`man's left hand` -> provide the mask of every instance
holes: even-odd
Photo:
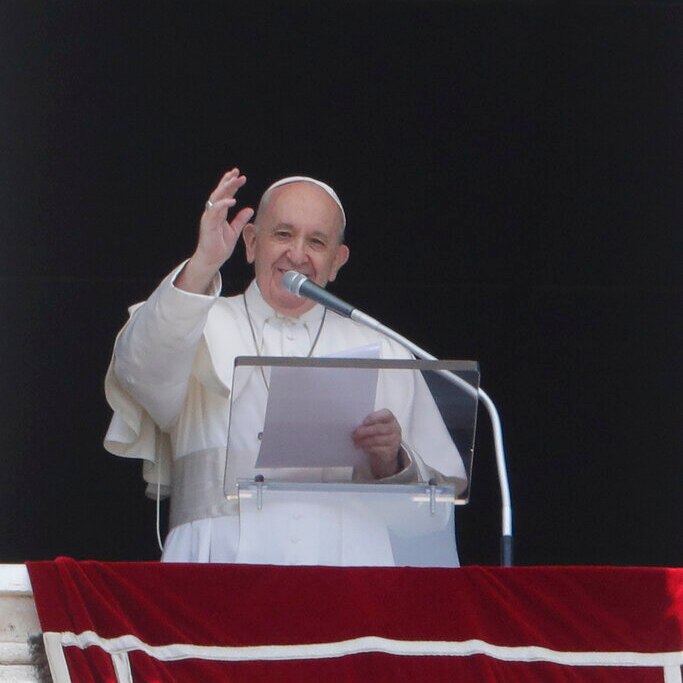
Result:
[[[388,477],[397,473],[401,468],[399,460],[399,452],[401,441],[401,427],[392,412],[387,409],[383,409],[372,413],[366,417],[361,425],[353,432],[352,436],[355,446],[363,450],[369,457],[369,463],[373,474],[377,479]]]

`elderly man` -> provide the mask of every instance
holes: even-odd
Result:
[[[241,208],[230,220],[228,213],[236,206],[236,194],[247,180],[236,168],[226,173],[208,199],[200,224],[197,246],[191,258],[171,273],[145,303],[131,308],[131,318],[118,337],[106,382],[107,399],[115,412],[104,445],[115,454],[143,459],[149,496],[171,495],[171,521],[162,559],[168,561],[234,562],[239,559],[240,531],[237,505],[222,494],[234,358],[238,356],[321,356],[374,343],[379,345],[382,358],[410,358],[399,345],[282,288],[283,273],[295,269],[322,286],[333,280],[350,255],[343,241],[346,216],[339,198],[329,186],[312,178],[294,177],[275,182],[264,194],[252,224],[253,209]],[[464,486],[465,474],[461,459],[447,439],[439,439],[438,417],[431,411],[413,410],[414,396],[401,396],[394,411],[384,407],[370,414],[351,434],[355,445],[367,454],[367,466],[361,478],[381,482],[415,481],[433,474]],[[317,540],[311,537],[298,555],[288,552],[282,562],[333,564],[387,564],[385,560],[373,556],[373,548],[336,548],[326,555],[316,552]],[[241,296],[220,298],[220,267],[229,260],[242,234],[248,261],[254,265],[255,279]],[[247,424],[255,403],[268,394],[264,376],[255,371],[239,397],[232,397],[233,422]],[[397,414],[430,442],[422,445],[436,454],[422,453],[404,441]],[[330,549],[330,530],[318,527],[319,533]]]

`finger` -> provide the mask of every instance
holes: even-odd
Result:
[[[389,443],[396,444],[400,444],[401,435],[399,430],[367,431],[363,427],[363,431],[357,431],[353,433],[352,438],[355,444],[370,444],[375,443],[384,445]]]
[[[392,436],[400,432],[391,425],[383,423],[378,424],[358,427],[353,433],[354,440],[357,439],[364,439],[371,438],[375,436],[381,437],[382,436]]]
[[[370,414],[365,418],[362,424],[367,425],[396,422],[396,419],[392,412],[387,409],[381,409]]]
[[[210,200],[206,204],[204,213],[210,217],[216,218],[219,217],[225,218],[228,209],[236,204],[237,200],[231,197],[214,201]]]
[[[397,422],[395,427],[391,426],[387,430],[384,425],[368,427],[360,427],[353,433],[352,438],[354,446],[368,453],[374,453],[378,452],[389,453],[397,452],[400,446],[401,440],[401,431]]]
[[[219,186],[218,192],[221,197],[234,196],[239,189],[246,183],[246,176],[240,175],[241,176],[231,177]]]
[[[228,181],[217,188],[209,197],[209,204],[215,204],[224,199],[233,198],[239,189],[246,182],[246,178],[242,182],[240,178],[233,178]]]
[[[388,411],[378,411],[366,417],[362,424],[354,430],[360,434],[369,433],[373,430],[377,430],[382,433],[395,433],[400,435],[401,431],[400,425],[392,413]]]
[[[400,447],[400,443],[391,441],[386,443],[383,442],[379,443],[354,443],[354,447],[369,454],[377,454],[385,456],[388,455],[396,455]]]
[[[230,222],[230,226],[232,230],[237,232],[241,232],[246,225],[254,215],[254,211],[251,207],[247,207],[240,210],[236,215]]]
[[[236,167],[225,173],[224,174],[219,181],[216,186],[211,192],[210,197],[212,197],[219,189],[222,185],[230,179],[239,175],[239,171]]]
[[[227,180],[233,177],[236,177],[240,175],[239,168],[235,167],[230,170],[226,172],[220,180],[216,187],[218,187],[222,184]]]
[[[209,200],[214,203],[224,198],[234,196],[238,189],[246,183],[246,176],[239,174],[239,170],[236,168],[225,174],[216,187],[209,196]]]

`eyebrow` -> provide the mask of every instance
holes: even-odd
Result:
[[[273,231],[284,228],[292,230],[296,227],[292,224],[281,222],[273,226],[271,230]],[[328,239],[329,237],[325,231],[318,229],[313,229],[312,236]]]

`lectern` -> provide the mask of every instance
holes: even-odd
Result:
[[[224,488],[226,497],[238,507],[240,523],[238,562],[260,564],[296,564],[453,567],[459,564],[455,537],[454,506],[465,504],[469,499],[478,398],[479,368],[474,361],[381,360],[372,358],[315,358],[239,357],[235,362]],[[396,475],[377,482],[372,475],[366,453],[353,447],[352,432],[370,412],[389,409],[401,426],[402,440],[399,458],[403,469]]]

